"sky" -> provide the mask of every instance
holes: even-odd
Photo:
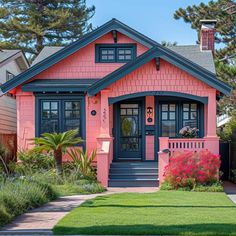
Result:
[[[96,9],[95,14],[91,20],[94,27],[100,26],[111,19],[116,18],[129,26],[151,38],[159,42],[164,41],[172,42],[176,41],[180,45],[189,45],[196,44],[197,34],[195,30],[191,29],[191,25],[186,23],[182,20],[175,20],[173,17],[174,11],[181,7],[185,8],[190,5],[198,5],[202,2],[207,3],[210,1],[202,0],[87,0],[87,6],[95,5]]]

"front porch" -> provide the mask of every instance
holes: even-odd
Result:
[[[101,97],[101,132],[98,138],[98,151],[97,161],[98,179],[105,186],[115,186],[119,187],[130,186],[157,186],[162,179],[163,172],[169,155],[161,151],[168,148],[171,154],[176,151],[181,151],[185,150],[196,151],[207,149],[214,153],[219,153],[219,140],[216,135],[216,116],[215,101],[212,96],[206,97],[193,96],[188,94],[165,92],[152,92],[133,94],[112,98],[108,97],[108,91],[102,90]],[[185,126],[195,127],[199,129],[198,137],[191,139],[179,137],[179,130]]]

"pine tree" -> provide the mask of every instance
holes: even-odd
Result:
[[[200,20],[205,19],[217,19],[216,30],[216,38],[215,42],[224,46],[219,49],[220,50],[216,50],[215,57],[215,62],[216,68],[217,78],[222,80],[230,84],[234,89],[230,97],[225,97],[221,99],[218,105],[218,113],[230,113],[236,109],[236,55],[236,3],[232,0],[222,0],[212,1],[212,0],[207,4],[202,3],[199,5],[188,6],[186,9],[180,8],[175,12],[174,17],[176,19],[183,19],[186,23],[190,23],[192,28],[198,31],[199,36],[201,25]]]
[[[0,0],[0,48],[10,49],[19,48],[23,49],[28,55],[32,57],[36,56],[45,45],[66,45],[77,39],[92,29],[92,25],[88,22],[94,14],[95,10],[95,6],[87,7],[86,4],[86,0],[10,0]]]

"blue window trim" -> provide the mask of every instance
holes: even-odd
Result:
[[[41,118],[41,102],[45,100],[46,101],[59,101],[59,127],[59,131],[64,131],[62,130],[64,119],[64,110],[61,108],[65,106],[60,104],[65,101],[72,101],[76,100],[80,101],[81,107],[80,112],[81,110],[80,124],[81,134],[81,138],[85,141],[81,144],[78,145],[84,147],[82,148],[86,148],[85,139],[86,141],[86,119],[85,100],[85,96],[77,94],[73,94],[69,95],[70,94],[59,94],[61,95],[55,94],[50,94],[46,93],[44,94],[40,93],[35,93],[35,136],[38,137],[40,136]]]
[[[129,62],[135,59],[137,55],[137,46],[138,45],[130,43],[132,44],[96,44],[95,47],[95,63],[122,63]],[[100,56],[101,56],[100,53],[101,49],[113,49],[114,51],[114,60],[102,60]],[[131,49],[131,59],[129,60],[119,60],[118,57],[118,50],[121,49]]]

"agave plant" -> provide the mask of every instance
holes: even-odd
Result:
[[[35,148],[42,151],[53,151],[53,155],[55,159],[56,165],[56,167],[58,171],[58,173],[61,173],[62,167],[62,156],[66,149],[75,145],[83,141],[80,137],[77,137],[78,133],[78,132],[77,128],[76,130],[71,130],[61,133],[46,133],[42,134],[42,137],[34,138],[34,142],[36,146]]]
[[[85,177],[94,177],[94,169],[92,165],[93,162],[96,156],[96,150],[94,150],[89,154],[87,149],[85,152],[79,148],[75,148],[75,149],[68,150],[67,152],[71,158],[72,160],[71,164],[72,164],[75,169],[76,167],[76,171],[82,174],[84,178]]]

